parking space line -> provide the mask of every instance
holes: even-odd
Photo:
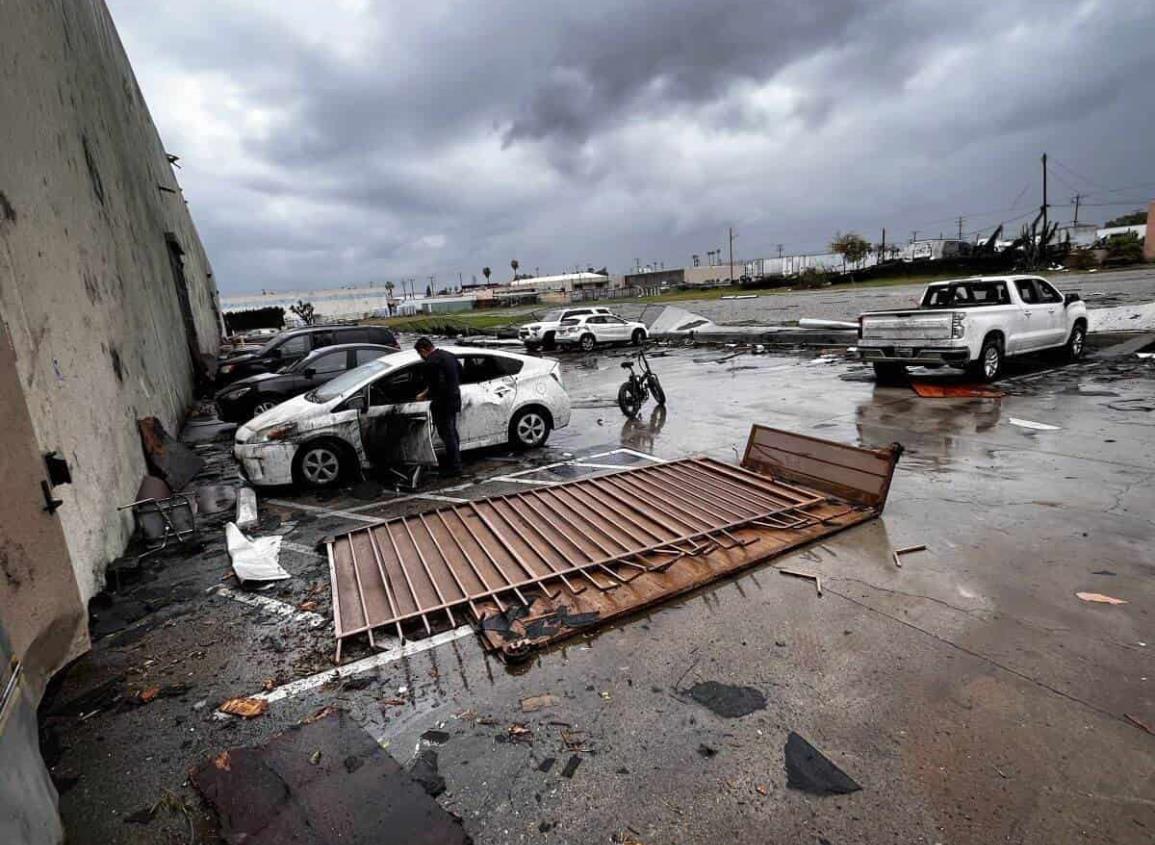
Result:
[[[488,480],[493,482],[514,483],[518,483],[534,485],[544,485],[548,486],[563,483],[558,481],[521,478],[509,476],[498,476]]]
[[[397,661],[432,649],[467,636],[476,635],[472,626],[465,625],[418,641],[408,641],[376,654],[337,668],[291,682],[270,691],[257,693],[250,697],[266,700],[271,703],[316,689],[334,681],[354,676]]]
[[[368,523],[377,524],[384,521],[378,518],[363,516],[348,510],[337,510],[280,499],[265,499],[267,503],[280,507],[284,507],[336,518],[341,518]]]
[[[287,549],[296,553],[324,560],[325,556],[319,553],[313,548],[305,545],[282,540],[281,547]]]
[[[225,586],[217,585],[208,590],[212,593],[233,600],[246,605],[271,612],[289,619],[293,619],[307,623],[309,628],[316,628],[326,623],[325,617],[309,611],[302,611],[288,603],[262,595],[237,591]]]

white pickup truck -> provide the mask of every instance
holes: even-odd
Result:
[[[999,377],[1006,357],[1062,348],[1072,361],[1083,355],[1088,324],[1086,307],[1077,294],[1064,295],[1044,279],[1033,276],[997,276],[936,282],[928,286],[917,310],[869,312],[859,316],[859,339],[856,351],[861,360],[871,362],[880,381],[897,378],[907,366],[954,367],[968,370],[974,377],[987,382]]]

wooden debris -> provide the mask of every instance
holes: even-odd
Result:
[[[268,708],[268,701],[264,699],[240,697],[227,700],[217,708],[220,712],[245,718],[253,718],[264,714]]]
[[[1127,604],[1127,601],[1099,593],[1081,592],[1076,592],[1076,596],[1084,601],[1097,603],[1101,603],[1113,605],[1118,605]]]

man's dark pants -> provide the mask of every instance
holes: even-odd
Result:
[[[437,432],[445,447],[445,453],[440,465],[440,471],[451,474],[460,474],[462,468],[460,454],[457,424],[458,409],[452,407],[446,408],[431,408],[432,420]]]

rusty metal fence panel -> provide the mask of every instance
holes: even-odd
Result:
[[[530,604],[526,594],[532,588],[547,593],[560,584],[575,594],[587,589],[612,590],[641,573],[664,569],[680,558],[743,543],[730,532],[741,527],[798,528],[816,523],[808,510],[827,501],[823,495],[707,458],[689,458],[446,507],[425,513],[396,518],[337,537],[328,543],[338,654],[342,639],[365,633],[373,646],[375,632],[394,633],[403,640],[410,625],[430,634],[435,623],[460,624],[458,613],[479,618],[476,603],[488,599],[504,610],[506,603]]]

